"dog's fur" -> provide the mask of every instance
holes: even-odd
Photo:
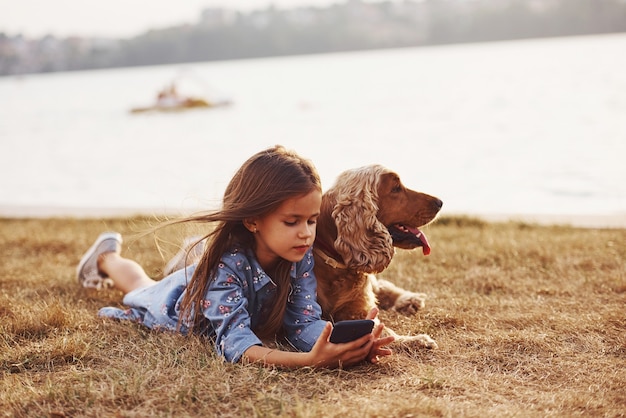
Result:
[[[365,318],[370,309],[377,306],[383,309],[392,309],[405,314],[413,314],[424,305],[425,295],[404,290],[385,280],[377,279],[374,274],[382,272],[391,262],[396,248],[411,249],[424,245],[414,232],[416,228],[426,225],[435,218],[442,206],[442,202],[438,198],[414,191],[405,187],[396,173],[380,165],[371,165],[343,172],[338,178],[334,186],[324,193],[314,246],[315,262],[315,272],[318,283],[318,301],[322,308],[324,317],[334,321]],[[388,333],[394,335],[398,342],[410,343],[429,348],[436,348],[436,343],[428,335],[400,336],[387,328]]]

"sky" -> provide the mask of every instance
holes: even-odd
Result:
[[[39,37],[49,34],[59,37],[74,36],[98,36],[118,38],[132,37],[151,29],[161,28],[184,23],[196,23],[203,8],[219,7],[246,11],[265,8],[272,4],[280,8],[314,5],[323,6],[342,1],[338,0],[0,0],[0,33],[11,35],[23,34],[28,37]]]

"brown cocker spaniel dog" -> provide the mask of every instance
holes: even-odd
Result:
[[[377,279],[374,274],[382,272],[391,262],[396,248],[409,249],[421,247],[425,255],[431,251],[426,237],[418,228],[431,222],[442,208],[442,201],[438,198],[414,191],[405,187],[397,174],[380,165],[371,165],[346,171],[339,175],[334,186],[324,193],[314,246],[315,272],[318,283],[318,299],[325,317],[334,321],[365,318],[371,308],[392,309],[405,314],[413,314],[424,305],[425,295],[404,290],[385,280]],[[401,336],[387,328],[388,333],[395,336],[397,342],[414,344],[428,348],[437,348],[436,342],[427,335]]]

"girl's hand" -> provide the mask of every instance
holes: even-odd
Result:
[[[392,342],[396,339],[392,336],[388,336],[380,339],[380,337],[384,329],[384,325],[382,323],[378,323],[372,332],[373,338],[373,343],[370,351],[367,356],[368,361],[372,363],[378,363],[381,356],[387,356],[392,354],[392,350],[383,347]],[[367,314],[367,319],[371,319],[378,322],[377,317],[379,311],[378,308],[374,308]]]
[[[383,347],[394,340],[393,336],[380,338],[384,328],[383,324],[378,324],[371,333],[351,342],[336,344],[329,341],[333,327],[331,323],[327,322],[311,351],[307,353],[276,350],[258,345],[252,346],[246,350],[243,357],[244,361],[253,362],[260,362],[266,365],[273,365],[291,368],[307,366],[312,367],[340,368],[353,366],[365,360],[375,363],[379,362],[379,357],[390,355],[392,351]],[[367,319],[377,320],[378,309],[373,308],[367,316]]]
[[[329,342],[329,338],[332,331],[332,324],[328,322],[316,342],[309,354],[309,365],[315,367],[341,368],[351,366],[359,363],[366,359],[373,348],[374,335],[370,333],[364,336],[351,342],[338,344]]]
[[[326,326],[309,354],[312,356],[311,365],[317,367],[348,367],[359,363],[366,359],[372,363],[378,363],[381,356],[387,356],[392,354],[391,350],[384,347],[394,341],[394,336],[381,337],[384,328],[384,324],[377,324],[371,333],[351,342],[338,344],[330,343],[329,338],[332,331],[332,325],[328,322]],[[368,314],[366,319],[371,319],[377,322],[378,308],[373,308]]]

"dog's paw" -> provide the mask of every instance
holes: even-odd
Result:
[[[416,337],[420,337],[420,343],[424,348],[431,349],[437,349],[438,345],[435,340],[430,337],[430,336],[425,334],[421,334]]]
[[[416,348],[437,349],[438,345],[435,340],[426,334],[418,334],[420,335],[408,336],[396,336],[396,340],[393,342],[406,346],[414,347]]]
[[[412,315],[416,314],[418,310],[419,310],[425,307],[426,294],[420,293],[407,292],[398,297],[393,307],[394,310],[405,315]]]

